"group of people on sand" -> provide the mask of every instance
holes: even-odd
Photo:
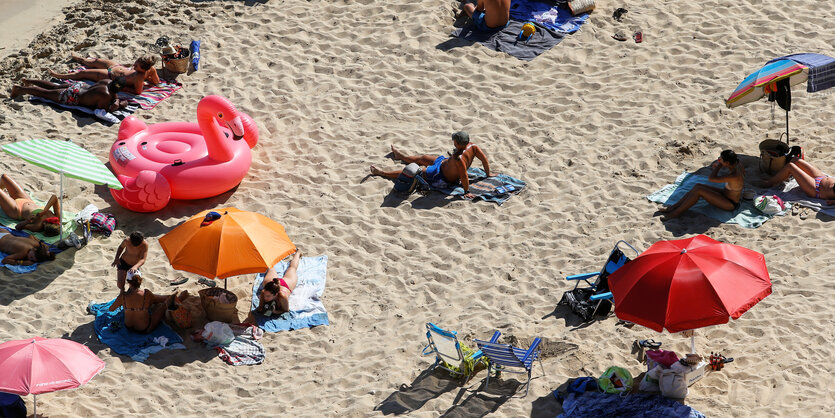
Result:
[[[158,58],[152,54],[145,55],[136,60],[133,65],[124,65],[108,59],[88,57],[86,58],[74,53],[71,59],[87,68],[74,72],[60,73],[50,70],[50,75],[58,79],[71,81],[56,83],[46,80],[22,79],[21,84],[13,86],[10,93],[12,98],[25,94],[40,97],[60,104],[81,106],[96,109],[103,109],[111,112],[127,106],[129,102],[118,98],[118,92],[123,91],[135,94],[142,94],[146,85],[156,85],[161,82],[154,67]],[[85,80],[95,82],[88,85]]]
[[[664,206],[658,211],[664,214],[661,218],[662,221],[678,217],[702,199],[714,206],[723,210],[732,211],[739,209],[743,193],[744,183],[744,168],[733,150],[723,150],[716,161],[711,164],[712,170],[708,178],[710,182],[725,183],[724,187],[714,187],[699,183],[677,202],[668,206]],[[756,186],[768,188],[781,183],[792,177],[797,181],[800,188],[807,196],[825,200],[827,205],[835,204],[835,178],[827,175],[810,163],[799,157],[794,157],[780,170],[766,181],[755,183]],[[726,174],[718,175],[723,168],[727,170]]]

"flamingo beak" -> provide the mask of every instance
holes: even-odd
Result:
[[[234,119],[226,123],[227,127],[231,130],[233,135],[233,139],[236,141],[240,140],[244,134],[244,130],[242,122],[239,116],[236,116]]]

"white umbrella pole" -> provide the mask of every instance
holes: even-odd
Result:
[[[59,219],[59,242],[63,240],[63,220],[62,216],[63,206],[63,171],[59,172],[60,183],[59,206],[59,210],[57,215]]]
[[[695,354],[695,332],[693,332],[693,333],[691,336],[691,353]]]
[[[33,417],[36,418],[37,418],[36,405],[36,395],[33,394]]]

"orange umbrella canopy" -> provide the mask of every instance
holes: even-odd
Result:
[[[197,214],[162,237],[159,241],[172,266],[176,269],[195,273],[208,278],[225,278],[237,275],[262,272],[287,256],[295,252],[296,248],[287,235],[282,225],[258,213],[244,211],[232,207],[213,210],[222,216],[210,223],[203,221],[209,210]]]

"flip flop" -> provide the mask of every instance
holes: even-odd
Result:
[[[207,279],[203,277],[202,277],[198,279],[198,283],[202,284],[208,287],[216,287],[217,283],[213,280]]]
[[[174,286],[183,284],[187,282],[189,278],[185,277],[181,277],[178,279],[170,282],[169,285]]]
[[[621,31],[619,31],[612,35],[613,40],[614,39],[622,42],[627,40],[628,39],[625,34]]]
[[[637,31],[633,34],[633,39],[634,39],[636,43],[641,43],[643,40],[643,35],[641,30]]]

